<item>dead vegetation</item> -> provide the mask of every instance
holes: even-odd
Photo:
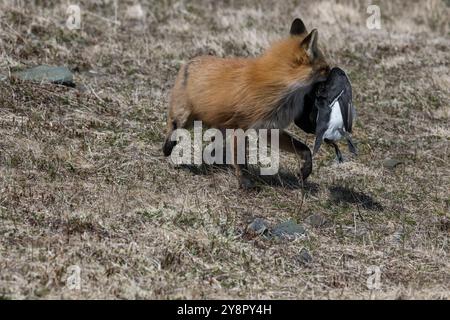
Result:
[[[10,75],[13,71],[40,64],[66,65],[74,72],[76,88],[0,79],[0,298],[365,298],[449,298],[450,268],[448,235],[450,214],[449,119],[449,8],[444,1],[381,1],[382,30],[366,29],[366,1],[214,1],[142,1],[143,17],[126,9],[135,1],[120,1],[116,15],[113,0],[80,1],[83,28],[71,31],[65,27],[67,1],[4,1],[0,2],[0,74]],[[172,167],[161,154],[167,95],[180,64],[198,54],[252,56],[260,53],[271,41],[286,34],[293,17],[301,16],[309,27],[317,27],[330,60],[347,71],[352,81],[358,116],[354,135],[359,144],[360,156],[341,165],[333,163],[334,151],[323,148],[314,163],[315,167],[308,184],[302,187],[294,177],[299,164],[295,157],[283,155],[280,175],[272,178],[260,178],[260,192],[238,191],[232,171],[221,167]],[[306,225],[307,235],[288,242],[248,234],[247,224],[259,216],[272,225],[291,219]],[[66,286],[67,269],[74,264],[81,268],[81,290],[72,290]],[[381,290],[367,289],[368,267],[377,265],[381,271]],[[305,222],[316,213],[327,221],[315,227]],[[402,163],[391,170],[382,165],[387,158],[399,159]],[[314,138],[291,128],[311,146]],[[302,249],[306,249],[313,261],[304,262]]]

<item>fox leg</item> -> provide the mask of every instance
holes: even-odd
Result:
[[[167,118],[167,126],[165,142],[162,149],[165,156],[169,156],[171,153],[177,142],[170,139],[174,130],[181,128],[188,128],[192,123],[192,117],[191,113],[192,107],[187,96],[186,89],[187,78],[189,74],[188,71],[188,64],[181,67],[177,77],[171,94],[169,108]]]
[[[177,121],[168,119],[167,130],[165,141],[162,148],[164,156],[168,157],[171,153],[176,144],[176,141],[172,141],[171,138],[173,131],[177,129]]]
[[[302,181],[306,180],[312,171],[312,155],[309,147],[287,132],[285,131],[281,131],[279,137],[279,144],[280,148],[286,151],[300,155],[304,161],[303,168],[302,166],[301,171]]]
[[[183,87],[181,76],[184,73],[182,69],[176,81],[173,91],[171,95],[169,109],[167,117],[167,125],[166,136],[165,141],[163,147],[163,152],[166,157],[170,155],[177,142],[170,139],[174,130],[181,128],[185,128],[189,127],[192,123],[192,119],[191,112],[192,108],[188,102],[184,86]]]
[[[169,112],[167,123],[166,138],[162,149],[165,157],[169,156],[177,143],[177,141],[171,141],[171,137],[173,133],[176,129],[189,127],[191,123],[191,113],[185,108],[178,108],[180,109],[177,113]]]
[[[234,139],[233,148],[233,165],[238,182],[239,187],[245,189],[251,189],[255,187],[255,185],[251,178],[246,175],[246,174],[242,171],[247,169],[247,139],[244,140],[245,145],[244,150],[245,154],[244,155],[244,160],[245,158],[244,164],[242,164],[238,163],[238,140],[236,135],[233,135],[232,139]]]

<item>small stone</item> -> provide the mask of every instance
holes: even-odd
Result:
[[[128,6],[126,12],[126,17],[130,19],[137,20],[142,20],[145,16],[145,14],[140,4],[134,4],[136,5]]]
[[[272,229],[272,234],[278,237],[283,238],[287,238],[294,237],[298,235],[304,235],[306,232],[305,228],[301,225],[297,224],[296,222],[292,220],[288,220],[288,221],[280,223]]]
[[[397,166],[403,163],[401,160],[388,158],[383,161],[383,165],[384,167],[389,169],[393,169]]]
[[[38,297],[43,297],[49,294],[50,293],[50,289],[46,287],[40,287],[42,288],[38,288],[34,290],[34,294]]]
[[[66,67],[56,67],[50,66],[42,65],[36,67],[19,72],[14,73],[13,76],[22,80],[28,81],[45,82],[60,84],[73,87],[74,85],[73,79],[73,75],[70,70]]]
[[[296,260],[301,263],[304,264],[308,264],[312,262],[313,260],[313,259],[309,252],[306,248],[302,248],[300,252],[296,257]]]
[[[8,77],[6,75],[0,74],[0,81],[6,81]]]
[[[255,218],[247,227],[247,233],[257,236],[258,235],[262,235],[268,231],[267,223],[264,219],[260,218]]]
[[[314,214],[309,216],[305,219],[305,223],[315,228],[317,228],[321,227],[325,225],[327,221],[325,217],[320,214]]]

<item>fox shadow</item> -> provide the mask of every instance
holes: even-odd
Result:
[[[333,204],[339,205],[346,204],[355,204],[361,206],[363,209],[375,211],[383,211],[384,207],[377,201],[371,196],[361,192],[356,191],[350,188],[334,185],[329,188],[330,196],[329,201]]]
[[[319,190],[318,184],[308,181],[303,181],[290,171],[281,168],[278,173],[274,175],[260,175],[259,167],[253,166],[249,166],[249,168],[244,170],[247,175],[252,179],[259,184],[273,187],[277,187],[291,190],[302,189],[315,195]],[[233,166],[225,164],[219,165],[216,164],[212,165],[202,164],[200,165],[181,165],[180,169],[186,170],[195,175],[202,175],[207,176],[218,172],[222,172],[226,171],[234,174]]]

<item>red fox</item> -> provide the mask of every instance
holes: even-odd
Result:
[[[310,148],[284,130],[302,111],[304,97],[316,82],[323,81],[327,78],[330,68],[318,46],[318,31],[315,29],[308,33],[302,19],[295,19],[291,25],[289,37],[274,44],[261,56],[254,58],[220,58],[212,56],[202,56],[192,59],[180,69],[171,93],[167,121],[167,134],[163,149],[164,155],[169,156],[176,143],[170,139],[174,129],[190,127],[195,119],[212,128],[222,129],[280,129],[279,144],[281,149],[301,155],[304,161],[301,171],[301,176],[304,181],[312,172],[312,158]],[[234,167],[241,187],[249,186],[249,179],[244,176],[240,165],[235,162]]]

